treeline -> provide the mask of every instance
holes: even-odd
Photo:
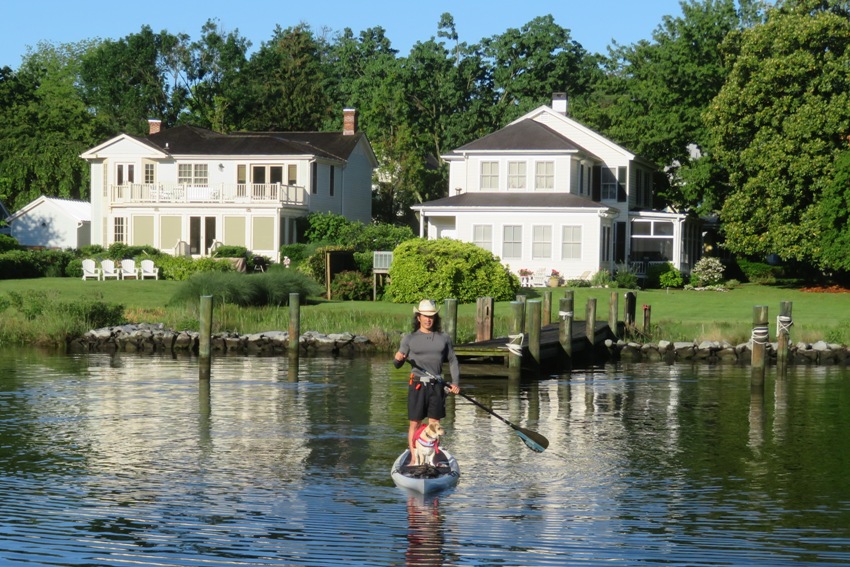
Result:
[[[120,39],[82,41],[72,44],[41,44],[28,53],[18,68],[0,68],[0,197],[13,211],[41,194],[88,200],[88,168],[79,153],[121,132],[145,136],[148,118],[160,118],[166,127],[187,123],[223,132],[243,130],[333,130],[341,128],[342,107],[354,107],[381,163],[373,208],[377,221],[408,222],[411,204],[447,195],[446,172],[439,155],[505,125],[530,109],[550,102],[553,91],[569,94],[569,115],[667,169],[656,181],[656,206],[720,215],[728,251],[747,258],[775,254],[787,261],[839,274],[850,271],[850,153],[850,18],[847,0],[777,0],[773,5],[759,0],[692,0],[681,3],[681,14],[664,17],[650,39],[631,45],[611,45],[607,54],[589,53],[548,15],[497,35],[467,43],[449,13],[442,16],[432,37],[415,43],[409,54],[401,57],[381,27],[327,35],[301,25],[275,28],[270,38],[255,49],[238,31],[224,31],[214,19],[202,27],[199,39],[148,28]]]

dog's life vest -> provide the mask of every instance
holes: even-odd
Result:
[[[436,453],[439,453],[439,438],[432,438],[423,435],[423,433],[428,426],[428,424],[423,424],[415,431],[415,436],[417,443],[425,447],[433,447]],[[423,437],[427,437],[427,441],[425,438]]]

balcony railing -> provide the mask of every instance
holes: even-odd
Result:
[[[110,186],[110,204],[135,204],[146,203],[169,204],[264,204],[279,204],[297,206],[309,206],[309,192],[302,186],[275,184],[220,184],[204,186],[181,184],[131,184]]]

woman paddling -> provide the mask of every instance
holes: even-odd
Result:
[[[434,301],[424,298],[414,310],[413,332],[404,336],[394,357],[394,366],[399,369],[408,359],[412,366],[408,392],[408,416],[409,422],[408,441],[411,457],[411,464],[415,464],[415,440],[416,432],[427,416],[429,423],[437,423],[446,416],[445,403],[446,395],[444,385],[454,394],[459,393],[459,366],[450,337],[441,331],[438,309]],[[452,383],[442,382],[442,364],[448,362]]]

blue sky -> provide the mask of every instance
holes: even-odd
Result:
[[[401,0],[340,1],[336,0],[208,1],[185,0],[130,2],[95,0],[76,2],[68,0],[7,0],[0,11],[0,64],[18,68],[28,46],[34,47],[42,40],[54,43],[68,43],[93,38],[118,39],[137,32],[147,23],[155,32],[187,33],[193,40],[200,36],[200,28],[209,18],[217,18],[226,31],[237,30],[256,47],[271,37],[275,24],[285,28],[305,21],[316,33],[326,27],[332,33],[350,27],[355,33],[374,26],[382,26],[395,49],[405,56],[414,43],[435,36],[440,15],[445,12],[453,14],[461,42],[474,43],[485,37],[500,34],[509,28],[518,28],[537,16],[552,14],[557,24],[570,30],[572,38],[591,52],[605,52],[612,39],[627,45],[642,39],[649,39],[664,15],[681,16],[680,0],[527,0],[451,1],[409,2]]]

